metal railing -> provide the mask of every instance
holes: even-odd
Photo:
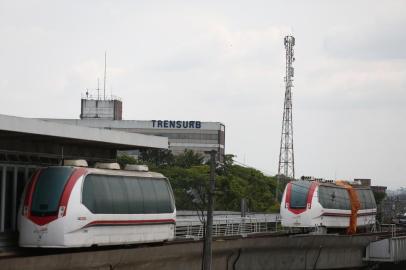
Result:
[[[267,220],[262,218],[243,217],[239,218],[227,218],[215,219],[213,222],[213,237],[230,236],[240,236],[245,237],[250,234],[270,232],[276,232],[280,226],[280,222],[277,220]],[[190,219],[190,220],[185,219],[178,222],[176,226],[176,238],[191,238],[197,240],[203,238],[204,232],[204,225],[199,221]]]
[[[103,95],[103,89],[100,89],[100,94],[94,93],[90,93],[89,91],[87,95],[86,93],[81,93],[81,99],[92,100],[108,101],[117,100],[121,101],[121,98],[117,96],[110,94]]]
[[[397,236],[397,232],[398,228],[397,229],[396,224],[378,224],[378,232],[391,232],[391,236],[392,238]]]

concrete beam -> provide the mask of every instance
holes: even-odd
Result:
[[[149,148],[153,148],[168,149],[168,139],[165,137],[115,131],[97,128],[93,128],[56,123],[35,119],[19,117],[4,115],[0,115],[0,130],[11,132],[16,132],[28,134],[32,134],[46,136],[76,140],[105,143],[118,145],[122,148],[133,149],[142,147]]]

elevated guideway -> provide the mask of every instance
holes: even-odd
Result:
[[[405,233],[399,232],[395,224],[388,224],[391,229],[391,236],[386,238],[381,239],[372,242],[367,246],[366,251],[366,255],[364,260],[370,262],[384,262],[395,263],[406,262],[406,237]]]
[[[345,236],[333,235],[284,235],[286,236],[267,234],[269,235],[254,235],[243,238],[216,238],[213,244],[213,269],[249,269],[253,270],[266,269],[355,269],[364,266],[368,263],[362,260],[366,245],[378,237],[371,235]],[[36,256],[26,256],[0,259],[2,270],[24,269],[28,270],[41,269],[54,270],[68,269],[72,270],[93,269],[141,269],[146,270],[151,269],[188,270],[201,269],[202,241],[183,241],[157,245],[121,247],[107,250],[95,250],[90,249],[80,252],[69,251],[65,253]]]
[[[240,236],[245,237],[252,234],[263,233],[270,233],[280,231],[280,216],[276,213],[250,213],[245,217],[241,217],[241,212],[223,211],[214,211],[213,237],[218,237]],[[176,231],[176,238],[180,240],[190,239],[197,240],[202,239],[204,229],[203,225],[195,211],[177,211]],[[8,250],[15,250],[17,247],[17,233],[12,234],[0,234],[0,258],[5,251],[8,255]]]
[[[380,226],[380,232],[352,235],[352,236],[332,234],[301,234],[281,229],[278,225],[278,214],[251,214],[246,217],[240,217],[238,212],[216,212],[213,228],[214,233],[213,248],[213,269],[354,269],[374,265],[384,262],[398,262],[403,260],[400,249],[394,253],[385,254],[377,253],[375,245],[382,250],[396,250],[393,245],[400,242],[405,243],[404,232],[391,225],[385,228]],[[117,246],[77,249],[17,249],[15,253],[9,252],[0,257],[0,262],[4,269],[41,269],[45,267],[49,270],[64,269],[194,269],[200,269],[203,245],[201,231],[198,217],[187,211],[178,211],[177,240],[172,242],[124,246]],[[188,228],[187,233],[181,228]]]
[[[366,253],[365,261],[378,262],[390,262],[397,263],[406,261],[406,236],[401,236],[399,237],[387,238],[372,242],[367,246]]]

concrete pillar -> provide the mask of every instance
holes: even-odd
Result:
[[[29,168],[30,167],[26,166],[24,168],[24,186],[28,183],[29,179]]]
[[[6,199],[5,201],[6,191],[6,172],[7,168],[4,164],[4,166],[2,166],[1,180],[0,185],[1,185],[0,204],[0,232],[4,232],[5,224],[5,207]]]
[[[12,191],[12,212],[11,219],[12,217],[11,226],[13,231],[17,230],[16,229],[16,225],[17,209],[17,194],[18,176],[18,167],[16,166],[14,166],[13,174]]]

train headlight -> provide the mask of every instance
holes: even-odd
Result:
[[[59,212],[58,217],[63,217],[65,213],[66,207],[64,206],[60,206],[59,208]]]
[[[23,216],[28,216],[28,206],[24,206],[23,209]]]

